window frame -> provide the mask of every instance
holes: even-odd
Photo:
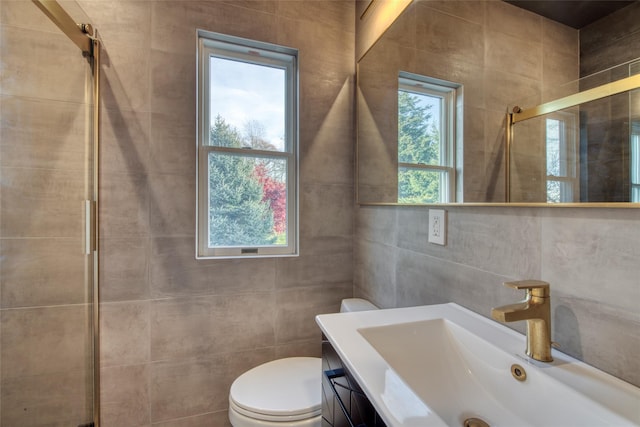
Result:
[[[201,30],[197,30],[197,43],[196,92],[197,96],[196,133],[196,243],[196,259],[252,258],[298,256],[299,244],[299,225],[298,192],[299,185],[298,130],[298,51],[295,49],[233,36]],[[209,154],[215,152],[259,159],[271,158],[284,159],[287,164],[286,193],[287,219],[287,245],[257,245],[209,247],[209,182],[208,164]],[[210,115],[210,60],[211,56],[283,69],[285,70],[285,126],[284,149],[280,151],[263,150],[244,147],[223,147],[208,144],[211,124]]]
[[[456,134],[458,91],[461,86],[454,83],[439,79],[401,71],[398,78],[398,92],[403,91],[420,95],[424,95],[441,98],[442,104],[440,119],[441,126],[440,165],[431,165],[419,163],[398,162],[398,173],[401,169],[410,170],[417,170],[439,172],[442,177],[439,189],[439,201],[432,204],[451,203],[455,201],[456,189]]]
[[[578,150],[578,143],[576,119],[575,113],[567,112],[556,112],[545,117],[544,124],[544,133],[545,137],[544,152],[545,190],[545,198],[547,203],[574,203],[579,196],[579,184],[580,168]],[[551,175],[547,167],[549,137],[547,133],[547,125],[549,120],[553,120],[558,122],[559,151],[558,168],[561,173],[564,166],[568,169],[565,174]],[[560,185],[560,200],[557,202],[549,200],[549,195],[548,186],[549,182],[558,182]],[[570,189],[571,194],[566,193],[566,189]]]
[[[631,121],[630,128],[630,202],[635,203],[640,202],[640,121]]]

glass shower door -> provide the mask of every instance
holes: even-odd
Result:
[[[91,220],[88,216],[94,197],[93,80],[91,67],[78,48],[31,2],[2,0],[0,4],[0,397],[0,426],[91,426],[94,411],[93,296],[95,252],[89,243]],[[74,18],[82,22],[82,10],[74,3],[65,1],[65,7]]]

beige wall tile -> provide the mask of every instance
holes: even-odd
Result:
[[[542,36],[542,21],[545,19],[538,15],[526,10],[501,1],[485,1],[486,15],[485,25],[490,28],[499,30],[501,32],[527,40],[536,41],[540,41]]]
[[[85,99],[85,87],[84,82],[88,73],[85,61],[77,47],[61,34],[50,34],[36,31],[32,28],[28,29],[17,28],[5,25],[1,28],[3,41],[0,54],[4,60],[0,67],[0,86],[4,94],[36,98],[44,98],[52,100],[67,101],[82,103]],[[41,65],[47,63],[47,68]]]
[[[484,73],[485,103],[486,109],[498,112],[504,114],[508,108],[516,105],[525,106],[533,106],[538,104],[542,87],[540,81],[528,77],[511,74],[510,72],[497,69],[486,69]]]
[[[346,29],[353,29],[353,23],[355,18],[355,9],[350,2],[339,2],[330,8],[321,2],[310,2],[306,3],[290,2],[286,3],[280,2],[277,11],[278,15],[298,20],[306,24],[311,23],[317,23],[329,28],[329,33],[336,30],[343,31]],[[349,31],[353,34],[353,30]]]
[[[132,45],[128,43],[108,42],[103,48],[101,55],[102,66],[101,71],[101,94],[102,104],[107,108],[122,111],[131,111],[144,112],[150,110],[150,85],[149,72],[151,65],[151,53],[148,46]]]
[[[0,164],[4,167],[74,170],[83,171],[88,154],[86,133],[88,129],[86,123],[87,105],[80,103],[59,102],[39,99],[28,99],[17,97],[2,97],[2,116],[0,120]]]
[[[491,29],[485,31],[485,64],[487,68],[499,70],[508,70],[510,73],[538,80],[542,80],[543,46],[539,39],[535,40],[523,39]]]
[[[3,1],[0,10],[0,25],[11,26],[26,29],[31,29],[35,26],[41,31],[59,35],[59,29],[32,3],[20,1]]]
[[[549,19],[543,19],[542,24],[542,41],[546,51],[552,51],[556,50],[561,51],[571,56],[579,55],[580,47],[579,48],[580,32],[573,28]]]
[[[346,76],[341,80],[322,80],[315,84],[306,84],[301,88],[300,99],[300,105],[314,105],[316,108],[302,109],[300,119],[300,160],[301,182],[303,186],[309,183],[341,183],[352,185],[353,149],[351,142],[353,138],[353,89],[354,81],[352,76]],[[301,71],[301,81],[314,81],[312,73],[305,71]]]
[[[82,241],[78,239],[46,238],[48,239],[3,239],[0,248],[0,267],[2,283],[2,308],[70,304],[79,304],[88,302],[87,286],[85,278],[85,263],[88,259],[83,253]]]
[[[192,51],[196,45],[196,29],[215,32],[269,42],[275,42],[277,31],[276,16],[257,9],[275,9],[277,2],[251,2],[255,4],[263,3],[264,8],[247,8],[235,1],[229,2],[165,2],[159,1],[153,3],[152,36],[152,49],[168,52],[181,53]]]
[[[152,236],[193,236],[195,228],[195,184],[196,178],[194,173],[188,175],[166,174],[155,174],[149,175],[149,188],[150,222],[150,231]]]
[[[198,294],[224,294],[260,291],[268,291],[274,289],[276,274],[275,266],[276,262],[272,259],[212,260],[195,260],[195,243],[193,238],[155,238],[151,240],[150,263],[150,280],[153,296],[182,296]]]
[[[105,302],[144,299],[150,298],[149,274],[150,257],[149,250],[149,238],[102,238],[100,242],[100,301]]]
[[[304,250],[305,255],[328,255],[338,253],[351,253],[353,248],[352,245],[353,241],[351,235],[335,236],[311,236],[307,237],[303,235],[300,240],[300,245]]]
[[[293,287],[313,285],[323,283],[339,283],[351,280],[352,274],[351,262],[352,258],[352,252],[309,255],[303,252],[299,257],[289,258],[280,258],[276,260],[276,284],[277,288],[281,289]]]
[[[640,339],[640,317],[636,309],[629,311],[597,301],[584,299],[579,296],[568,296],[556,291],[552,296],[553,339],[559,343],[562,351],[580,359],[632,384],[640,384],[640,362],[637,357]]]
[[[38,375],[30,375],[3,379],[1,401],[0,424],[8,426],[50,426],[57,427],[74,426],[89,423],[92,419],[92,410],[89,398],[91,391],[87,388],[90,383],[90,373],[83,370],[69,370]]]
[[[191,172],[195,177],[196,146],[195,111],[191,108],[187,111],[177,111],[171,114],[151,113],[151,124],[150,157],[151,162],[149,170],[153,172],[172,173],[183,173]]]
[[[117,365],[123,365],[142,364],[150,361],[150,317],[148,301],[104,303],[100,304],[100,345],[101,349],[100,362],[102,367]]]
[[[579,72],[579,56],[574,54],[559,53],[551,49],[545,53],[543,61],[543,83],[544,95],[543,102],[554,100],[566,95],[572,94],[577,91],[577,85],[570,85],[572,92],[564,92],[567,83],[575,80]],[[551,92],[549,95],[547,92]]]
[[[339,284],[324,284],[308,287],[302,287],[280,290],[276,294],[276,303],[277,307],[276,318],[276,343],[283,343],[313,339],[315,337],[320,343],[321,339],[320,331],[315,322],[315,314],[334,313],[339,311],[341,300],[352,296],[352,281],[347,281]]]
[[[398,224],[415,224],[416,227],[399,227],[399,247],[427,254],[431,256],[448,260],[506,276],[515,276],[522,275],[527,277],[538,276],[540,272],[540,222],[534,211],[523,209],[511,215],[506,215],[498,209],[488,208],[492,210],[489,215],[479,217],[475,212],[462,211],[448,217],[448,239],[447,246],[440,246],[427,243],[428,216],[419,209],[404,210],[398,213]],[[528,254],[524,258],[521,254]]]
[[[92,25],[99,31],[101,40],[108,46],[112,43],[127,44],[132,47],[142,47],[149,48],[151,40],[151,14],[153,2],[149,1],[131,1],[101,2],[97,4],[91,0],[76,0],[80,7],[87,11],[90,16]],[[67,3],[76,2],[72,0]]]
[[[277,359],[288,357],[321,357],[321,341],[318,340],[317,335],[314,334],[311,339],[304,341],[298,341],[281,345],[277,345],[275,349]],[[352,290],[349,286],[349,297],[352,297]]]
[[[226,353],[210,357],[205,359],[187,360],[179,362],[159,362],[151,365],[151,405],[152,421],[156,422],[212,412],[222,412],[227,408],[229,389],[234,379],[247,370],[260,364],[273,359],[273,350],[266,349],[235,353]]]
[[[462,61],[480,66],[484,63],[485,42],[482,25],[478,24],[426,7],[417,7],[416,29],[417,39],[422,41],[418,45],[418,50],[423,50],[429,54],[446,56],[447,61],[454,62]]]
[[[460,85],[460,89],[463,103],[465,108],[470,107],[485,108],[485,91],[483,79],[477,64],[469,62],[464,58],[456,59],[451,59],[445,54],[435,54],[425,51],[416,51],[416,65],[411,69],[415,69],[417,74],[438,78]]]
[[[228,419],[228,411],[226,410],[194,416],[156,423],[153,424],[154,427],[208,427],[212,426],[221,427],[232,427]]]
[[[440,259],[401,249],[397,255],[396,276],[396,284],[398,291],[397,306],[410,306],[458,301],[463,305],[485,316],[490,318],[490,311],[487,307],[497,306],[503,303],[509,303],[521,296],[514,293],[509,300],[509,292],[503,292],[507,297],[502,296],[502,283],[509,278],[471,267],[467,265],[454,263],[448,260]],[[426,276],[425,271],[430,272]]]
[[[102,98],[105,106],[122,111],[149,111],[149,74],[151,38],[151,15],[152,1],[96,2],[89,0],[80,0],[81,6],[89,13],[92,24],[98,31],[102,44],[102,78]]]
[[[150,149],[149,145],[150,125],[149,113],[143,112],[139,113],[120,109],[106,108],[102,110],[102,120],[100,150],[100,162],[101,173],[109,175],[116,173],[141,174],[148,172],[149,168]]]
[[[299,68],[301,73],[312,73],[320,80],[330,80],[342,82],[354,72],[355,68],[352,52],[355,41],[352,33],[334,28],[330,29],[316,21],[314,23],[286,18],[280,18],[278,22],[279,27],[277,43],[286,46],[291,46],[299,50]],[[301,88],[307,87],[317,80],[306,82],[301,79]],[[289,6],[295,7],[295,2],[290,2]]]
[[[551,211],[542,218],[542,251],[543,273],[557,291],[589,300],[600,300],[605,296],[608,305],[612,305],[626,311],[637,311],[637,303],[640,299],[640,292],[638,268],[638,254],[640,250],[640,230],[636,223],[640,220],[640,211],[631,210],[612,213],[604,211],[591,214],[575,210],[570,213]]]
[[[418,3],[424,7],[425,6],[442,11],[442,12],[479,24],[484,24],[485,14],[484,9],[485,11],[484,5],[475,0],[466,1],[462,0],[458,1],[438,0],[429,0]]]
[[[384,208],[380,209],[366,206],[361,206],[355,209],[358,220],[356,223],[357,231],[357,235],[362,239],[379,243],[385,243],[391,245],[397,245],[397,210],[392,208]]]
[[[149,235],[149,193],[147,176],[138,174],[109,174],[102,178],[100,192],[100,235],[107,238],[120,237],[144,237]]]
[[[354,289],[356,296],[362,297],[369,300],[380,308],[387,308],[396,307],[396,291],[395,252],[394,247],[382,244],[374,243],[367,241],[358,241],[357,243],[354,268],[355,272],[354,277]]]
[[[105,367],[101,369],[101,387],[100,391],[101,411],[101,425],[117,427],[138,427],[150,425],[150,414],[149,410],[150,394],[150,369],[148,365],[127,365],[120,366]]]
[[[245,294],[157,300],[151,303],[151,360],[164,360],[206,356],[211,354],[252,349],[274,345],[274,311],[275,305],[273,293],[251,293]]]
[[[70,306],[59,306],[4,310],[0,310],[1,322],[2,380],[58,373],[84,370],[90,353],[89,309],[82,305],[72,305]]]
[[[1,187],[2,197],[0,204],[0,235],[4,237],[74,237],[81,238],[83,232],[84,198],[84,175],[76,171],[67,171],[47,169],[29,169],[27,174],[24,169],[3,167]]]
[[[180,117],[185,117],[186,113],[195,118],[196,95],[195,91],[196,83],[196,64],[195,55],[191,53],[169,53],[152,49],[151,54],[151,111],[155,113],[176,114]]]
[[[304,236],[348,236],[353,234],[353,225],[352,221],[353,209],[353,187],[338,185],[306,185],[301,189],[300,196],[301,212],[305,212],[300,222],[300,233]]]

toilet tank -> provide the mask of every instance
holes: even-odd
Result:
[[[353,312],[373,310],[377,310],[379,308],[373,304],[365,299],[357,298],[350,298],[348,299],[343,299],[341,303],[340,312]]]

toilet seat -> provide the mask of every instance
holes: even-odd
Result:
[[[293,357],[271,361],[247,371],[236,379],[231,386],[229,397],[230,410],[256,420],[276,422],[290,422],[304,420],[321,416],[321,359],[312,357]]]

